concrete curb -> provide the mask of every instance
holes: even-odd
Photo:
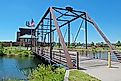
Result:
[[[64,77],[64,81],[68,81],[69,75],[70,70],[66,70],[65,76]]]

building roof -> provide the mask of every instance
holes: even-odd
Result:
[[[25,35],[18,37],[21,38],[29,38],[27,39],[32,38],[37,38],[33,35],[31,35],[25,34]]]
[[[24,26],[26,27],[21,27],[18,29],[35,29],[35,27],[30,27]]]

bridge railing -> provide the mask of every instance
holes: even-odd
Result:
[[[63,50],[53,50],[52,53],[52,60],[50,57],[50,50],[48,49],[43,48],[43,50],[42,47],[38,54],[40,55],[38,56],[41,56],[47,60],[48,60],[57,64],[61,64],[65,66],[67,66],[67,63],[65,55]],[[78,52],[75,52],[69,51],[69,55],[71,56],[71,61],[73,62],[73,66],[76,68],[80,67],[79,66],[79,58],[78,60],[79,57]]]

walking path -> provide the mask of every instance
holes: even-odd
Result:
[[[121,63],[117,62],[112,62],[112,68],[108,68],[107,63],[107,61],[106,60],[92,59],[94,60],[90,60],[82,61],[80,63],[80,67],[85,69],[87,70],[81,70],[91,75],[92,76],[93,76],[101,80],[102,81],[121,81]]]

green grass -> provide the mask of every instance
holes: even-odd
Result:
[[[81,71],[77,70],[73,70],[71,71],[70,72],[69,77],[69,81],[102,81],[97,79],[96,78],[89,75]]]

